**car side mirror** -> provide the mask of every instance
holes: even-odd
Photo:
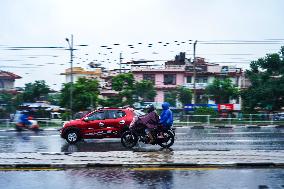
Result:
[[[84,119],[83,117],[83,121],[87,122],[90,121],[89,117],[85,117]]]

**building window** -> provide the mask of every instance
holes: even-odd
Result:
[[[192,77],[191,76],[187,76],[186,79],[186,83],[192,83]]]
[[[164,77],[164,84],[167,85],[175,85],[176,83],[176,75],[174,74],[165,74]]]
[[[0,81],[0,89],[4,89],[4,82],[2,81]]]
[[[155,74],[143,74],[143,80],[147,80],[152,81],[155,85]]]
[[[196,77],[195,82],[198,83],[207,83],[208,81],[207,77]]]

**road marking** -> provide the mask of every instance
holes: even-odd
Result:
[[[204,167],[200,168],[202,167],[197,168],[191,167],[192,168],[188,167],[141,167],[139,168],[132,168],[129,170],[136,171],[200,171],[213,170],[217,170],[221,168],[211,167]]]
[[[0,168],[0,171],[59,171],[64,169],[56,168]]]

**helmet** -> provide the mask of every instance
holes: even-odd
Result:
[[[153,104],[150,104],[146,106],[146,109],[148,113],[152,112],[156,109],[155,108]]]

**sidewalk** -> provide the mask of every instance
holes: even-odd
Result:
[[[140,166],[163,167],[180,166],[187,167],[202,167],[206,166],[225,167],[284,167],[284,151],[245,150],[219,151],[199,151],[195,150],[191,151],[176,151],[165,150],[161,151],[145,152],[121,151],[97,152],[52,153],[28,152],[22,153],[0,153],[0,168],[29,167],[42,167],[65,168],[96,167],[115,167],[119,166],[126,167],[142,167]]]

